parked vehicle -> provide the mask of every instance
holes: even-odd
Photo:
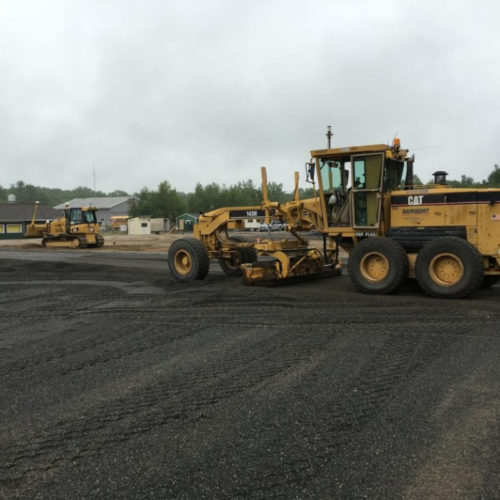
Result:
[[[285,229],[285,224],[281,223],[281,222],[276,220],[272,220],[271,222],[270,220],[269,227],[265,222],[261,224],[260,225],[260,231],[281,231]]]
[[[254,231],[258,231],[260,230],[261,222],[259,219],[245,219],[244,222],[244,229],[252,232]]]

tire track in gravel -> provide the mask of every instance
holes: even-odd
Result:
[[[66,367],[56,367],[57,374],[62,374],[96,364],[147,351],[180,339],[184,335],[176,335],[173,339],[156,335],[156,328],[161,328],[161,320],[157,320],[160,326],[153,328],[144,328],[144,316],[156,315],[162,312],[163,304],[151,305],[158,297],[149,295],[141,297],[149,304],[147,308],[140,304],[135,307],[107,307],[103,305],[98,309],[90,307],[58,313],[60,318],[75,317],[89,315],[108,315],[131,316],[141,328],[140,332],[128,332],[122,329],[114,335],[109,331],[100,336],[95,336],[79,339],[66,346],[39,353],[35,355],[0,364],[0,375],[4,376],[16,371],[31,370],[42,364],[57,362],[69,357],[82,354],[87,351],[86,359]],[[265,310],[270,320],[284,309],[289,310],[290,319],[296,326],[309,326],[326,324],[333,321],[333,325],[365,324],[365,314],[369,314],[371,325],[386,323],[388,315],[391,315],[392,323],[396,324],[408,317],[416,318],[421,317],[433,318],[431,331],[445,331],[449,323],[448,313],[443,309],[414,307],[414,314],[406,309],[401,314],[388,307],[364,307],[363,315],[359,315],[351,303],[336,304],[340,309],[333,315],[325,311],[325,304],[317,301],[304,302],[303,304],[315,321],[304,318],[302,312],[287,300],[274,300],[271,308],[267,299],[259,297],[255,300],[239,299],[221,303],[220,296],[200,299],[193,314],[191,303],[188,310],[180,306],[189,299],[177,301],[165,320],[180,326],[187,326],[195,320],[210,316],[215,322],[224,321],[226,317],[236,317],[243,307],[247,309],[249,318],[262,316],[261,312]],[[269,323],[250,319],[246,321],[231,321],[227,324],[237,329],[249,326],[265,328]],[[466,325],[470,319],[468,315],[456,318],[459,323],[451,335],[467,335],[471,329]],[[475,324],[479,321],[490,322],[495,318],[482,316],[474,319]],[[35,313],[25,318],[40,319],[40,315]],[[92,353],[93,349],[106,347],[110,347],[103,351]],[[47,317],[54,321],[54,313],[47,312]],[[116,295],[113,299],[124,299],[123,295]],[[415,319],[414,323],[421,326],[419,321]],[[128,295],[127,299],[136,297]]]
[[[378,304],[367,304],[365,298],[330,302],[324,298],[301,297],[299,307],[293,292],[242,290],[237,288],[212,291],[208,285],[191,286],[182,291],[166,290],[164,295],[101,294],[110,301],[97,309],[92,304],[73,311],[57,311],[44,317],[48,320],[55,317],[76,321],[80,318],[105,317],[111,323],[121,318],[128,326],[134,317],[143,326],[141,332],[104,332],[55,349],[18,359],[13,365],[3,364],[0,369],[36,372],[40,365],[52,363],[53,375],[66,375],[126,357],[135,356],[196,335],[218,335],[218,325],[223,325],[225,333],[233,331],[245,340],[221,352],[217,344],[200,353],[199,363],[180,364],[173,373],[160,373],[156,380],[134,391],[88,409],[77,417],[67,417],[38,430],[34,436],[25,432],[2,444],[0,455],[0,484],[11,491],[85,457],[96,457],[112,447],[172,424],[184,424],[210,419],[218,406],[256,391],[320,353],[337,339],[336,329],[365,327],[369,317],[369,328],[385,340],[368,361],[349,379],[332,406],[317,413],[329,418],[319,418],[316,428],[302,437],[313,442],[320,435],[322,446],[314,457],[292,452],[283,461],[280,446],[273,446],[264,461],[281,464],[280,468],[248,469],[246,477],[237,479],[230,488],[235,497],[276,497],[299,491],[318,475],[325,464],[334,464],[340,451],[369,423],[378,417],[408,378],[422,372],[459,338],[471,335],[471,325],[491,325],[498,321],[499,313],[492,312],[488,318],[467,310],[454,311],[455,326],[451,329],[448,310],[440,305],[430,305],[426,299],[413,306],[406,300],[400,310],[382,299]],[[162,324],[167,321],[176,325],[169,337],[161,334]],[[175,306],[175,311],[164,312],[164,300],[167,295],[169,307]],[[143,327],[150,317],[155,317],[155,326]],[[276,324],[277,318],[286,318],[288,326]],[[491,329],[478,335],[491,336],[495,330]],[[36,311],[29,316],[33,321],[40,318]],[[308,376],[315,385],[313,373]],[[72,297],[87,297],[82,293]]]
[[[221,364],[219,359],[195,373],[188,372],[158,382],[143,390],[96,409],[78,419],[62,421],[50,428],[44,430],[42,439],[24,441],[18,437],[14,445],[2,447],[2,462],[0,466],[0,482],[7,486],[18,486],[27,475],[55,468],[60,464],[77,460],[81,456],[98,453],[105,447],[150,431],[154,427],[166,425],[173,420],[193,421],[202,418],[207,409],[236,395],[240,395],[282,372],[288,370],[333,340],[330,330],[325,330],[321,338],[312,344],[299,337],[298,344],[301,348],[289,349],[297,341],[284,334],[263,340],[235,353]],[[282,353],[281,357],[276,357],[276,352]]]
[[[416,360],[415,355],[422,347],[421,335],[416,334],[389,334],[386,340],[371,359],[350,382],[342,394],[338,394],[335,403],[327,410],[328,418],[319,421],[310,435],[302,435],[303,440],[316,443],[314,455],[308,455],[304,449],[289,453],[286,461],[282,460],[284,452],[280,447],[265,458],[269,463],[281,465],[265,468],[266,472],[262,473],[262,467],[255,471],[247,470],[244,479],[231,492],[231,498],[288,498],[292,492],[306,491],[313,480],[336,461],[342,462],[335,457],[342,457],[342,447],[351,442],[356,434],[362,430],[365,425],[370,424],[391,400],[398,395],[398,389],[413,372],[422,368],[423,364],[432,362],[432,356]],[[454,341],[448,335],[446,345]],[[428,346],[432,344],[424,339],[424,343]],[[336,492],[332,490],[330,495],[335,496]],[[439,355],[435,351],[435,359]]]
[[[204,417],[204,411],[225,400],[248,391],[269,379],[291,369],[335,339],[330,326],[318,326],[314,328],[316,338],[295,338],[283,332],[235,354],[221,365],[217,361],[209,371],[203,370],[197,373],[184,373],[146,388],[140,392],[97,409],[97,413],[87,414],[78,419],[59,422],[54,428],[45,430],[44,439],[4,449],[3,457],[11,455],[2,465],[7,477],[0,476],[4,484],[19,481],[30,471],[52,469],[62,463],[100,452],[103,448],[134,437],[175,420],[193,421]],[[264,491],[302,483],[314,474],[314,466],[328,459],[330,452],[347,440],[377,413],[410,370],[410,362],[421,341],[418,335],[407,336],[391,334],[383,347],[353,383],[353,395],[340,401],[333,412],[326,433],[329,437],[323,453],[305,462],[303,457],[287,462],[285,475],[281,469],[280,475],[285,481],[281,481],[272,473],[259,479]],[[233,491],[235,495],[245,495],[246,487],[241,484],[241,489]],[[276,363],[276,352],[285,355]],[[249,474],[248,488],[254,484]],[[431,356],[427,356],[426,363],[431,362]],[[77,448],[81,453],[72,453]],[[453,337],[447,336],[449,342]]]

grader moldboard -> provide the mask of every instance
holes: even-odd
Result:
[[[95,207],[71,208],[67,206],[64,211],[64,216],[58,219],[41,224],[35,223],[39,202],[36,202],[32,220],[27,227],[26,238],[42,238],[42,246],[48,248],[65,248],[69,249],[102,247],[104,243],[104,238],[99,233],[99,225],[97,221]]]
[[[446,185],[446,172],[434,172],[434,185],[419,187],[413,185],[413,171],[414,157],[400,147],[399,138],[390,146],[382,144],[340,148],[330,148],[331,131],[327,132],[328,148],[311,152],[311,160],[306,165],[306,181],[314,185],[314,198],[299,200],[298,175],[295,171],[294,200],[284,203],[268,201],[266,168],[262,167],[263,202],[258,206],[220,208],[201,214],[194,228],[194,238],[179,239],[172,244],[168,254],[168,264],[173,277],[180,281],[204,279],[208,273],[210,259],[218,259],[221,267],[227,275],[243,275],[244,283],[269,285],[304,279],[336,275],[340,274],[339,248],[348,252],[348,272],[353,285],[364,294],[391,294],[409,277],[416,278],[422,289],[430,296],[448,298],[465,298],[478,288],[491,286],[500,279],[500,189],[476,189],[452,188]],[[282,219],[293,239],[266,239],[254,241],[244,241],[231,235],[231,230],[242,230],[247,218]],[[322,237],[322,250],[310,246],[304,234],[311,231],[319,232]]]

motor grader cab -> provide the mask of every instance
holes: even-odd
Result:
[[[306,165],[306,180],[313,184],[315,196],[301,201],[298,192],[298,173],[295,173],[295,199],[285,203],[268,201],[266,169],[262,168],[263,201],[259,206],[221,208],[201,215],[194,229],[195,238],[175,241],[169,253],[169,268],[178,281],[204,278],[208,272],[209,259],[217,257],[226,274],[242,274],[247,284],[271,284],[306,278],[337,275],[340,267],[339,252],[341,248],[349,254],[348,272],[353,285],[363,293],[380,294],[393,293],[409,277],[416,277],[423,290],[431,296],[455,298],[465,297],[481,286],[493,284],[500,278],[500,189],[455,189],[445,186],[445,172],[436,172],[435,185],[414,187],[412,183],[414,159],[396,138],[392,145],[381,144],[317,150],[311,151],[311,160]],[[294,239],[267,239],[250,242],[238,241],[227,230],[242,228],[244,218],[249,217],[282,218]],[[320,248],[312,246],[305,236],[311,231],[320,232],[322,239]]]
[[[87,248],[102,247],[104,243],[104,238],[99,233],[99,225],[97,220],[95,207],[71,207],[67,206],[64,210],[64,216],[58,219],[41,224],[36,223],[36,217],[39,205],[36,201],[33,217],[31,223],[27,226],[26,237],[31,238],[42,238],[42,246],[48,248]]]
[[[413,174],[413,157],[408,157],[408,151],[400,149],[399,143],[396,139],[392,147],[383,144],[366,146],[311,151],[312,161],[306,165],[306,180],[314,184],[316,175],[321,205],[322,230],[329,234],[341,234],[347,247],[349,238],[353,243],[360,237],[384,234],[387,220],[386,211],[389,198],[387,194],[398,188],[410,188]]]

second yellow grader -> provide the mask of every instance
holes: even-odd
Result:
[[[422,289],[430,296],[448,298],[465,298],[478,288],[494,285],[500,278],[500,189],[478,189],[452,188],[446,185],[446,172],[435,172],[433,185],[423,187],[413,186],[413,171],[414,157],[400,147],[399,139],[395,139],[392,145],[381,144],[316,150],[311,151],[311,160],[306,165],[306,180],[314,185],[314,197],[299,200],[298,175],[295,171],[294,199],[284,204],[268,200],[266,169],[262,167],[263,201],[257,206],[219,208],[202,214],[194,228],[194,238],[183,238],[174,242],[167,256],[170,272],[179,281],[204,279],[209,271],[210,259],[218,259],[221,267],[228,275],[242,275],[246,284],[270,284],[340,274],[339,248],[348,252],[348,272],[353,285],[364,294],[388,294],[396,291],[408,277],[416,278]],[[244,230],[244,220],[250,218],[279,219],[285,222],[293,238],[244,241],[232,235],[232,230]],[[320,232],[322,240],[321,248],[312,248],[304,235],[310,231]]]

